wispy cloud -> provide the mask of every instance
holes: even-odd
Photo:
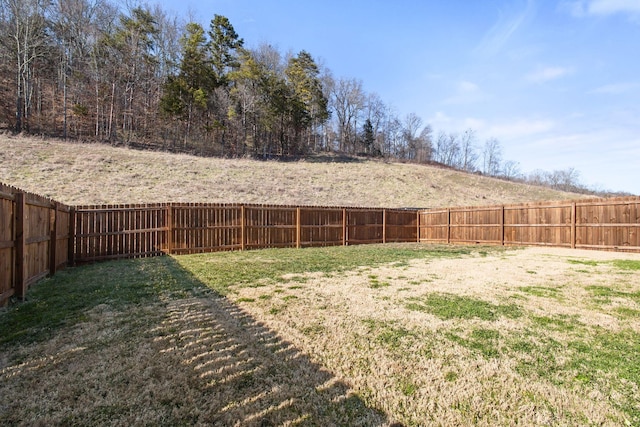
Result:
[[[561,7],[568,11],[572,16],[581,17],[589,15],[602,15],[625,14],[629,14],[637,17],[640,13],[640,1],[636,0],[574,0],[561,3]]]
[[[547,132],[555,128],[555,121],[544,119],[517,119],[512,121],[500,123],[496,123],[490,126],[486,129],[486,133],[491,136],[501,140],[510,141]]]
[[[501,11],[497,22],[491,27],[475,50],[476,53],[484,56],[497,54],[506,44],[515,32],[529,19],[535,14],[535,4],[534,0],[526,0],[524,7],[515,13],[505,13]]]
[[[449,97],[444,100],[444,104],[467,104],[477,102],[483,98],[483,93],[478,85],[470,81],[466,80],[462,80],[455,84],[455,90],[453,95]]]
[[[618,95],[623,94],[640,89],[640,83],[634,82],[627,82],[621,83],[608,84],[597,88],[589,92],[595,94]]]
[[[538,69],[526,75],[525,79],[530,82],[539,84],[543,83],[563,77],[573,71],[569,68],[563,67],[539,67]]]

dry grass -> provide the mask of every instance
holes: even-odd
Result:
[[[99,264],[65,271],[35,288],[35,293],[58,286],[73,301],[72,289],[87,293],[85,305],[73,302],[76,322],[53,326],[35,342],[20,340],[0,346],[0,425],[98,424],[125,425],[351,425],[384,426],[396,421],[408,425],[510,426],[635,425],[640,422],[640,377],[637,370],[640,354],[640,255],[544,248],[523,249],[428,247],[413,244],[208,254]],[[104,280],[122,288],[103,296]],[[36,295],[30,304],[41,313],[45,309]],[[208,290],[204,285],[224,293],[225,297]],[[131,297],[118,297],[131,288]],[[65,289],[67,281],[78,283]]]
[[[365,400],[408,425],[622,425],[639,422],[640,396],[637,382],[628,383],[611,371],[582,373],[572,362],[580,357],[572,353],[571,346],[580,343],[589,346],[599,335],[633,333],[637,344],[640,331],[640,275],[616,269],[606,262],[625,255],[549,249],[527,249],[503,254],[477,255],[461,259],[415,260],[404,265],[362,269],[338,277],[308,276],[299,286],[265,282],[262,287],[239,287],[231,297],[255,317],[291,340],[294,345],[348,382]],[[458,304],[471,301],[473,314],[439,315],[437,308],[419,304],[429,295],[440,295]],[[625,290],[622,294],[635,296],[598,303],[589,290],[595,286]],[[575,259],[602,262],[586,271],[569,262]],[[630,404],[635,408],[635,419],[620,409]],[[626,315],[616,307],[626,307],[631,315]]]
[[[425,207],[481,205],[565,199],[577,196],[540,187],[518,184],[434,167],[369,160],[342,162],[335,158],[328,161],[317,158],[293,162],[259,161],[243,159],[216,159],[164,153],[139,151],[96,144],[71,143],[1,135],[0,140],[0,181],[70,204],[108,204],[154,202],[220,202],[389,207]]]

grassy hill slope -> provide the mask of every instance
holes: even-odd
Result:
[[[428,207],[514,203],[575,198],[580,196],[535,186],[520,184],[424,165],[389,163],[379,160],[340,161],[336,158],[314,158],[292,162],[262,161],[243,159],[201,158],[189,155],[124,149],[102,144],[89,144],[0,135],[0,181],[69,204],[110,204],[156,202],[209,202],[398,207]]]

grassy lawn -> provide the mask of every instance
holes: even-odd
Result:
[[[321,425],[548,425],[640,425],[640,255],[577,251],[407,244],[219,253],[99,263],[65,270],[30,289],[27,300],[0,312],[0,425]]]

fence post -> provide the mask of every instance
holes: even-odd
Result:
[[[387,237],[387,210],[385,209],[383,209],[383,234],[382,236],[383,244],[386,243]]]
[[[173,248],[173,203],[169,203],[167,206],[166,219],[166,245],[167,245],[166,249],[166,253],[171,256]]]
[[[450,244],[451,236],[451,209],[447,209],[447,244]]]
[[[416,214],[416,225],[417,223],[416,230],[417,234],[416,235],[416,242],[419,243],[420,243],[421,240],[420,235],[420,215],[421,211],[417,209]]]
[[[504,246],[505,242],[505,207],[503,204],[501,207],[500,221],[500,225],[501,231],[500,230],[501,240],[501,245]]]
[[[241,251],[245,251],[246,241],[246,212],[245,205],[241,205]]]
[[[296,248],[300,249],[301,245],[301,211],[300,207],[297,207],[296,210]]]
[[[76,256],[75,247],[76,221],[76,211],[75,207],[71,207],[69,214],[69,232],[68,243],[67,250],[68,248],[67,260],[67,264],[72,267],[75,263],[75,254]]]
[[[577,207],[575,202],[573,202],[571,206],[571,248],[575,250],[577,237],[576,234],[577,212]]]
[[[15,295],[19,298],[24,300],[26,293],[25,266],[25,246],[26,242],[25,235],[25,216],[26,212],[25,205],[25,196],[23,192],[14,193],[15,199],[15,214],[14,218],[15,230],[15,255],[15,281],[14,285],[15,291]]]
[[[57,218],[58,204],[55,202],[53,202],[53,210],[50,209],[50,223],[49,221],[50,229],[49,252],[49,273],[52,277],[56,272],[56,266],[57,238]]]
[[[343,239],[342,237],[343,243],[342,241],[343,246],[347,246],[347,212],[346,208],[343,208],[343,216],[342,233]]]

